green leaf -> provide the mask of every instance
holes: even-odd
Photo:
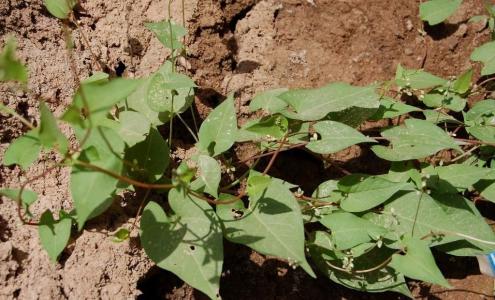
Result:
[[[474,205],[468,200],[457,194],[438,194],[434,192],[430,195],[418,192],[411,192],[400,195],[392,201],[386,204],[381,214],[368,213],[365,218],[380,226],[390,229],[386,238],[395,242],[403,236],[409,236],[414,229],[414,238],[427,240],[434,246],[442,245],[461,240],[466,240],[464,247],[448,253],[453,255],[470,256],[482,254],[494,247],[489,244],[479,242],[479,240],[495,242],[495,234],[481,216]],[[431,236],[433,232],[436,236]]]
[[[150,85],[154,75],[152,76],[143,80],[143,81],[134,92],[129,95],[126,102],[129,108],[135,111],[140,113],[147,118],[152,125],[157,126],[161,125],[165,123],[170,120],[170,112],[158,112],[151,109],[148,104],[148,97]],[[174,108],[176,103],[174,100]]]
[[[327,154],[335,153],[348,147],[359,143],[370,142],[376,142],[372,139],[365,136],[353,128],[341,123],[332,121],[321,121],[312,126],[321,135],[321,139],[316,141],[311,141],[305,147],[316,153]]]
[[[389,97],[385,97],[380,100],[380,106],[374,115],[370,119],[376,121],[382,119],[390,118],[394,118],[414,111],[420,111],[420,109],[397,101]]]
[[[405,241],[406,251],[406,255],[394,254],[392,257],[391,266],[403,274],[407,277],[428,282],[446,287],[450,287],[450,285],[436,265],[434,258],[428,246],[428,242],[418,239],[409,239]]]
[[[331,230],[332,239],[334,242],[337,249],[343,250],[352,248],[360,244],[368,242],[372,240],[376,240],[386,232],[385,228],[376,225],[367,220],[361,218],[353,214],[345,212],[337,212],[322,217],[319,222]]]
[[[125,156],[126,160],[132,163],[134,167],[127,170],[132,177],[149,181],[155,182],[163,175],[169,164],[170,160],[170,151],[167,143],[160,134],[156,128],[149,128],[149,132],[145,140],[126,150],[126,154]]]
[[[464,119],[467,126],[466,131],[470,134],[479,139],[486,142],[493,143],[495,142],[495,100],[488,99],[490,100],[486,100],[478,102],[465,114]]]
[[[468,92],[471,86],[472,77],[474,72],[473,69],[470,69],[465,72],[458,78],[454,82],[453,87],[453,91],[461,95],[462,95]]]
[[[422,173],[428,174],[430,178],[426,181],[428,186],[439,191],[449,192],[448,187],[444,187],[446,181],[450,187],[457,188],[450,192],[458,193],[457,189],[463,190],[468,189],[491,172],[491,170],[487,168],[483,168],[462,164],[452,164],[452,165],[433,168],[427,168],[422,170]]]
[[[418,188],[422,188],[422,176],[418,169],[412,161],[402,161],[398,162],[392,162],[388,174],[380,175],[380,177],[394,182],[408,182],[412,181],[416,186]]]
[[[320,271],[333,281],[348,288],[360,291],[373,293],[389,291],[395,291],[411,298],[413,298],[408,288],[403,275],[391,267],[387,266],[381,269],[371,272],[360,274],[348,274],[350,273],[335,270],[328,265],[326,261],[332,261],[332,265],[339,265],[337,254],[331,246],[331,239],[329,235],[321,231],[317,231],[314,239],[308,246],[311,257]],[[392,255],[393,251],[384,247],[380,248],[375,248],[367,253],[353,259],[354,269],[359,270],[364,270],[372,268],[382,263]]]
[[[218,198],[218,188],[220,183],[221,177],[221,169],[219,163],[213,158],[209,156],[205,155],[200,155],[198,159],[199,174],[199,178],[202,180],[205,185],[205,192],[217,198]]]
[[[463,110],[466,105],[467,101],[466,99],[456,94],[446,91],[439,89],[435,89],[426,94],[422,99],[422,101],[426,106],[436,108],[446,108],[453,111],[458,112]]]
[[[400,64],[397,67],[396,76],[395,80],[397,85],[404,88],[421,89],[433,88],[433,87],[446,85],[447,81],[441,78],[431,74],[422,70],[407,69],[402,67]]]
[[[109,200],[116,188],[119,180],[111,176],[101,172],[85,168],[77,164],[72,167],[70,186],[72,197],[77,215],[78,230],[82,229],[87,219],[96,216],[96,212],[101,212],[102,208],[107,208],[109,204]],[[95,151],[93,150],[84,150],[80,155],[79,160],[88,162],[101,168],[108,170],[117,174],[121,174],[123,165],[121,156],[124,150],[125,144],[116,132],[109,128],[101,127],[93,129],[85,145],[86,149],[90,149],[91,145],[95,148],[98,154],[99,160],[94,161],[89,161],[88,157],[94,157],[94,155],[86,155],[86,151]]]
[[[5,46],[0,54],[0,81],[18,81],[22,83],[27,83],[28,75],[26,67],[15,57],[16,43],[14,39],[8,39]]]
[[[193,79],[186,75],[179,73],[173,72],[169,72],[165,82],[162,84],[163,88],[170,89],[176,89],[174,90],[183,89],[191,89],[197,87]]]
[[[431,0],[420,4],[420,16],[423,21],[427,21],[431,26],[441,23],[454,13],[462,3],[462,0]]]
[[[173,72],[167,73],[163,71],[156,74],[152,77],[148,88],[147,101],[148,106],[155,112],[180,113],[185,111],[192,101],[192,86],[190,87],[178,84],[176,87],[172,87],[173,81],[175,76]]]
[[[29,211],[28,209],[30,205],[37,201],[37,194],[34,192],[30,190],[26,189],[24,189],[21,197],[21,201],[24,209]],[[0,195],[11,199],[12,200],[17,202],[19,195],[20,189],[0,189]]]
[[[333,121],[339,122],[349,126],[353,128],[356,128],[361,125],[372,116],[377,112],[378,108],[370,108],[352,107],[342,111],[336,112],[332,112],[327,115],[327,119]]]
[[[208,151],[213,157],[228,150],[235,142],[237,130],[237,122],[234,104],[234,99],[232,94],[223,102],[211,112],[201,126],[199,132],[199,146],[201,150]]]
[[[141,242],[147,255],[160,267],[173,273],[193,287],[201,291],[213,299],[219,298],[219,283],[222,271],[223,259],[223,241],[220,223],[213,210],[206,202],[191,196],[185,196],[180,190],[174,189],[169,192],[169,202],[172,209],[177,214],[176,218],[168,217],[160,206],[156,202],[151,202],[145,207],[141,220]]]
[[[484,22],[482,23],[486,24],[489,18],[488,16],[482,15],[478,15],[471,17],[468,22],[471,23]]]
[[[345,177],[339,181],[339,189],[345,192],[343,199],[341,201],[341,208],[349,212],[363,212],[379,205],[386,201],[396,193],[401,190],[411,190],[412,188],[411,184],[402,182],[393,182],[377,176],[372,176],[364,179],[362,176],[356,174]]]
[[[405,121],[405,126],[399,126],[384,130],[381,135],[391,141],[391,147],[379,146],[380,145],[372,146],[373,152],[380,158],[391,161],[400,161],[423,158],[434,154],[443,149],[453,149],[461,151],[459,147],[451,137],[441,129],[427,121],[415,119],[409,119]]]
[[[61,19],[66,19],[70,16],[69,15],[74,7],[78,2],[77,0],[44,0],[44,3],[48,11],[55,17]]]
[[[441,111],[433,110],[424,110],[421,112],[425,115],[425,120],[431,123],[437,124],[446,122],[447,123],[451,123],[462,124],[462,122],[460,122],[453,117]]]
[[[91,118],[93,127],[99,125],[107,119],[107,115],[109,111],[116,104],[127,97],[130,94],[143,82],[138,79],[128,79],[118,78],[112,80],[107,83],[101,83],[95,82],[87,84],[83,84],[75,95],[74,100],[72,104],[64,115],[63,119],[74,124],[84,124],[84,119],[80,116],[82,111],[84,115],[88,115],[88,113],[84,112],[85,108],[84,98],[86,100],[90,112],[89,117]]]
[[[338,191],[337,184],[337,180],[330,180],[320,184],[313,192],[311,197],[317,199],[319,205],[316,207],[308,202],[300,201],[299,204],[300,204],[304,222],[309,223],[316,222],[326,215],[330,214],[339,209],[336,204],[342,197],[341,193]],[[328,205],[322,205],[326,202],[328,202]]]
[[[38,231],[42,246],[47,252],[49,257],[52,262],[56,262],[59,255],[63,251],[67,244],[69,240],[71,231],[72,220],[69,215],[68,215],[62,211],[60,213],[60,219],[56,221],[51,212],[52,211],[46,210],[42,215],[39,222]]]
[[[264,137],[269,136],[278,139],[282,138],[287,133],[288,129],[288,120],[284,117],[280,115],[273,115],[261,119],[253,123],[250,123],[249,126],[242,128],[245,130],[256,133]]]
[[[62,154],[68,151],[68,143],[67,138],[63,135],[58,126],[55,118],[44,102],[41,102],[40,107],[40,111],[41,115],[40,120],[39,139],[42,145],[47,148],[54,148],[58,150]]]
[[[268,176],[259,175],[255,173],[252,172],[248,178],[247,183],[247,194],[251,197],[255,197],[257,196],[266,190],[270,184],[272,179]]]
[[[305,271],[313,277],[316,277],[306,260],[304,249],[304,231],[302,218],[299,206],[293,195],[287,187],[279,181],[273,180],[263,193],[257,193],[250,197],[249,207],[246,210],[241,200],[229,205],[221,205],[217,206],[217,212],[223,223],[225,237],[230,241],[236,243],[244,244],[257,251],[263,254],[276,256],[296,265],[300,265]]]
[[[252,112],[257,110],[262,109],[272,114],[280,112],[287,107],[287,103],[278,97],[280,95],[288,91],[288,88],[278,88],[280,89],[269,90],[256,95],[251,101],[249,107]]]
[[[120,228],[113,236],[113,242],[119,243],[124,241],[130,238],[130,233],[128,229],[124,228]]]
[[[282,112],[289,118],[307,121],[313,121],[322,119],[331,112],[338,112],[352,107],[369,108],[379,108],[379,97],[375,92],[376,86],[373,85],[365,87],[355,87],[348,84],[339,82],[330,84],[316,89],[300,89],[285,92],[277,97],[288,103],[291,107],[295,109],[296,113],[289,111]]]
[[[484,66],[481,71],[481,76],[485,76],[490,75],[495,73],[495,41],[491,41],[475,49],[471,55],[471,60],[481,62],[485,65]]]
[[[41,150],[41,145],[38,137],[38,133],[39,129],[35,128],[24,135],[16,139],[10,144],[5,153],[3,159],[3,164],[7,166],[15,164],[18,164],[23,170],[27,170],[38,158],[39,154]]]
[[[145,23],[145,26],[154,33],[160,42],[166,47],[174,50],[178,49],[182,49],[184,46],[180,41],[181,38],[187,34],[187,30],[183,27],[168,20],[166,21],[151,23]]]
[[[82,84],[99,83],[99,84],[106,83],[109,81],[109,74],[108,74],[104,72],[96,71],[98,72],[95,72],[89,77],[85,79],[81,82]]]
[[[485,198],[485,199],[495,203],[495,173],[493,169],[489,169],[490,171],[487,175],[482,178],[481,180],[474,184],[474,188],[478,191],[480,192],[481,196]]]
[[[146,136],[150,130],[151,122],[144,116],[140,113],[132,111],[125,111],[119,113],[119,120],[121,124],[119,134],[130,148],[146,139]]]
[[[338,189],[338,181],[336,180],[329,180],[322,183],[313,191],[312,196],[312,197],[317,198],[320,200],[330,200],[329,198],[333,196],[333,192],[337,191]]]

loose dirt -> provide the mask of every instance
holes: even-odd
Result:
[[[466,0],[459,11],[444,25],[425,28],[427,35],[423,37],[419,31],[423,26],[418,20],[418,1],[404,0],[391,1],[379,0],[191,0],[186,3],[186,21],[190,31],[188,39],[189,55],[186,68],[200,87],[196,101],[198,116],[203,117],[228,94],[235,93],[240,124],[252,117],[247,107],[252,96],[260,91],[277,87],[316,87],[332,81],[343,81],[359,85],[392,78],[398,62],[410,68],[423,68],[438,75],[446,77],[458,74],[472,66],[469,56],[473,49],[489,39],[489,32],[479,24],[467,22],[471,16],[482,13],[482,0]],[[111,241],[110,233],[122,226],[133,222],[137,208],[135,195],[125,195],[116,200],[108,212],[90,222],[85,230],[74,235],[58,264],[51,264],[39,244],[36,228],[20,225],[16,215],[16,207],[9,199],[0,198],[0,299],[131,299],[204,299],[203,295],[186,285],[173,275],[154,266],[144,255],[135,229],[130,241],[118,244]],[[169,54],[143,26],[143,22],[163,20],[168,14],[166,1],[150,0],[82,0],[77,13],[80,29],[74,28],[75,52],[78,76],[82,78],[101,68],[115,76],[143,76],[156,71]],[[60,115],[71,100],[75,84],[69,68],[61,24],[49,15],[39,0],[1,0],[0,5],[0,46],[12,35],[18,40],[18,54],[29,67],[30,75],[29,86],[33,94],[17,91],[12,86],[0,85],[1,101],[34,123],[38,122],[37,103],[43,97],[55,114]],[[370,295],[344,289],[322,277],[316,280],[276,259],[262,256],[244,247],[227,243],[221,294],[227,299],[398,299],[396,294]],[[455,289],[446,291],[440,287],[411,283],[414,295],[424,299],[489,299],[493,293],[493,280],[479,274],[475,260],[438,255],[440,264]],[[308,190],[320,181],[340,175],[335,168],[325,169],[319,162],[304,152],[292,151],[282,155],[272,174],[301,185]],[[39,215],[46,209],[71,209],[67,169],[57,169],[30,186],[41,196],[32,213]],[[377,173],[383,169],[382,163],[365,150],[355,147],[332,158],[348,170]],[[41,157],[36,165],[24,172],[15,167],[0,166],[0,186],[19,186],[24,180],[42,172],[56,158],[52,153]],[[14,119],[0,115],[0,157],[11,141],[28,129]],[[178,133],[175,139],[181,153],[189,151],[192,143]],[[182,22],[180,0],[173,2],[171,14],[177,22]],[[245,157],[252,148],[238,147],[235,155]],[[84,44],[82,31],[89,41],[89,48]],[[101,66],[94,61],[91,52],[102,62]]]

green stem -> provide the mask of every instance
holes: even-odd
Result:
[[[176,115],[183,124],[194,139],[197,142],[199,142],[198,138],[194,132],[185,121],[181,116],[182,115],[178,114]]]

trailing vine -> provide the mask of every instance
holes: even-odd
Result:
[[[194,117],[194,92],[197,87],[193,79],[177,71],[177,60],[187,57],[184,1],[182,0],[182,26],[172,20],[169,0],[167,21],[144,24],[170,52],[170,57],[157,72],[139,79],[113,78],[99,70],[100,64],[94,56],[96,70],[90,78],[79,79],[75,62],[70,23],[81,29],[72,16],[76,0],[45,0],[46,9],[59,20],[65,34],[70,71],[77,88],[72,102],[61,117],[56,118],[43,101],[39,103],[40,121],[37,127],[3,104],[0,109],[23,123],[29,131],[11,143],[3,158],[3,163],[27,170],[43,151],[56,151],[61,159],[17,188],[1,189],[0,194],[17,201],[19,218],[24,225],[38,226],[41,243],[54,263],[68,243],[73,225],[82,231],[87,221],[106,212],[114,196],[127,191],[135,192],[140,203],[135,220],[130,227],[119,229],[113,238],[120,242],[128,239],[131,231],[138,226],[142,246],[149,257],[160,267],[170,271],[211,298],[218,298],[223,261],[223,239],[245,245],[260,253],[278,257],[316,277],[315,269],[332,280],[350,288],[371,292],[394,291],[411,297],[405,277],[450,286],[435,263],[431,248],[456,256],[474,256],[490,252],[495,244],[495,234],[475,206],[475,201],[495,201],[495,100],[485,98],[468,108],[467,99],[474,95],[486,95],[495,73],[495,42],[489,42],[474,51],[470,59],[482,63],[481,78],[476,86],[472,68],[454,78],[444,79],[423,70],[408,69],[398,64],[395,79],[361,87],[339,82],[312,89],[274,89],[259,94],[250,101],[251,112],[262,111],[264,116],[238,127],[233,94],[215,108],[200,125]],[[301,148],[338,170],[338,179],[322,182],[315,191],[303,191],[297,186],[270,175],[279,153]],[[56,168],[71,168],[70,187],[74,210],[55,213],[47,209],[39,218],[28,210],[38,196],[28,188],[35,180],[42,180]],[[390,170],[380,175],[352,173],[336,163],[328,156],[356,145],[369,148]],[[16,81],[21,89],[27,89],[28,70],[15,56],[15,41],[9,40],[0,55],[0,81]],[[441,23],[461,5],[461,0],[431,0],[421,4],[420,17],[431,25]],[[175,117],[195,141],[196,154],[182,161],[171,159]],[[233,145],[248,142],[257,146],[258,154],[237,161],[228,161]],[[364,123],[389,119],[389,126],[366,134],[356,129]],[[493,6],[487,6],[488,16],[473,18],[473,22],[484,21],[493,30]],[[60,122],[73,128],[76,142],[71,142],[59,129]],[[249,168],[230,181],[225,179],[240,164]],[[181,115],[188,110],[192,110],[193,124]],[[162,195],[160,203],[148,200],[153,193]],[[440,153],[451,153],[451,160],[442,159]],[[407,104],[400,100],[405,95],[414,100]],[[264,158],[267,166],[260,168],[258,162]],[[89,39],[81,35],[86,45]]]

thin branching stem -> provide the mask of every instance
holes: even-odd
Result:
[[[211,199],[205,196],[190,189],[188,189],[188,193],[199,199],[214,205],[228,205],[236,202],[242,200],[242,197],[246,196],[244,192],[239,194],[240,195],[233,196],[233,198],[229,200],[227,200]]]
[[[141,182],[121,175],[113,171],[105,169],[96,165],[78,160],[73,163],[85,168],[103,173],[112,177],[119,180],[138,187],[148,189],[171,189],[177,186],[171,184],[156,184]]]
[[[139,207],[136,214],[135,218],[129,231],[133,231],[136,228],[138,219],[141,214],[142,211],[151,192],[151,189],[146,189],[145,195],[144,195]]]
[[[275,161],[277,157],[285,143],[287,139],[287,135],[289,134],[285,134],[277,149],[273,154],[268,164],[262,174],[265,175],[268,173]]]
[[[274,155],[272,154],[276,151],[270,151],[272,152],[268,152],[257,155],[252,156],[241,160],[236,162],[235,164],[242,164],[247,162],[251,160],[253,160],[264,157]],[[302,143],[291,145],[287,147],[280,149],[279,153],[280,152],[288,151],[289,150],[298,148],[303,147],[308,143],[305,142],[303,143]]]
[[[16,200],[17,204],[17,210],[18,216],[21,221],[24,225],[38,226],[40,224],[37,222],[30,221],[25,219],[22,210],[23,203],[22,202],[22,197],[25,190],[27,186],[28,185],[38,180],[39,179],[46,177],[50,172],[61,166],[61,164],[57,164],[53,166],[52,166],[36,176],[31,178],[22,184],[20,189]]]
[[[0,103],[0,111],[4,111],[6,113],[11,115],[17,119],[31,130],[35,128],[35,126],[30,122],[26,119],[20,115],[14,110]]]
[[[194,132],[181,116],[182,115],[178,114],[176,115],[183,124],[194,139],[197,142],[199,142],[198,138]]]
[[[348,270],[344,268],[339,267],[333,264],[328,261],[325,261],[328,266],[333,269],[336,270],[347,273],[348,274],[364,274],[373,272],[381,269],[385,267],[391,262],[392,258],[392,255],[385,260],[381,263],[371,268],[359,270]],[[402,251],[398,251],[394,254],[398,254]]]
[[[80,22],[76,20],[73,20],[72,22],[76,27],[79,31],[80,34],[82,38],[82,40],[86,47],[89,51],[91,55],[93,61],[99,71],[103,71],[104,70],[104,66],[97,57],[95,53],[93,51],[91,46],[89,42],[89,40],[84,32],[83,28],[80,26]]]

